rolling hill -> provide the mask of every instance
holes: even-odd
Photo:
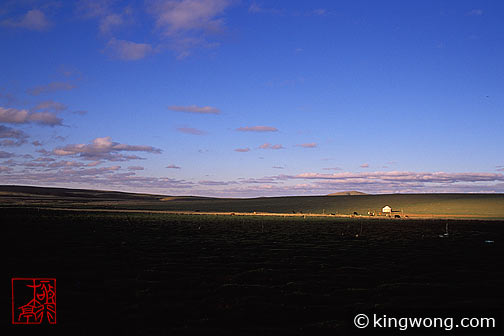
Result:
[[[344,192],[339,192],[328,194],[327,196],[343,196],[362,195],[369,195],[367,194],[362,192],[356,191],[342,191]]]

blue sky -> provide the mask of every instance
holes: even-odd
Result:
[[[207,0],[99,1],[3,1],[0,7],[0,67],[0,183],[108,189],[168,194],[245,197],[285,195],[317,195],[346,190],[358,190],[371,193],[418,192],[504,192],[504,112],[504,4],[500,1],[262,1]]]

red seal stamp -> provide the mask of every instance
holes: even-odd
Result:
[[[43,323],[56,324],[56,279],[52,278],[12,278],[12,324],[41,324]]]

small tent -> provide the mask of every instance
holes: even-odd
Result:
[[[382,212],[385,213],[390,213],[392,212],[392,208],[391,207],[387,205],[388,206],[383,207]]]

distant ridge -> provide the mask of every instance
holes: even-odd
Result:
[[[326,196],[344,196],[361,195],[368,195],[367,193],[356,191],[344,191],[342,192],[338,192],[329,194]]]

